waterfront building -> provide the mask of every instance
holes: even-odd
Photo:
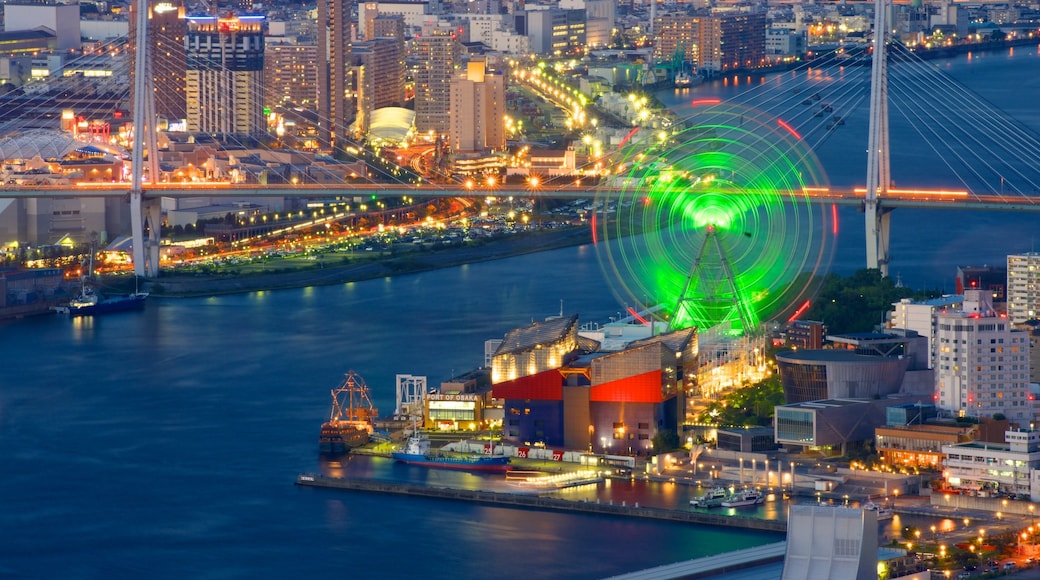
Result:
[[[1032,319],[1040,318],[1040,252],[1028,252],[1026,253],[1007,256],[1007,283],[1006,290],[1008,319],[1015,324],[1022,323]]]
[[[265,107],[271,110],[281,107],[300,107],[310,109],[316,109],[318,101],[318,71],[324,68],[318,66],[318,47],[314,44],[300,44],[284,42],[267,43],[264,57]]]
[[[1031,473],[1040,468],[1040,431],[1026,430],[1007,430],[1004,443],[998,443],[977,441],[942,446],[942,451],[946,456],[944,475],[948,488],[989,494],[1001,492],[1030,495],[1034,502],[1037,498],[1031,492]]]
[[[464,71],[451,81],[451,97],[450,118],[451,122],[450,145],[454,152],[466,152],[503,151],[506,146],[505,121],[505,76],[499,71],[489,70],[486,59],[481,57],[470,59]]]
[[[604,352],[599,342],[579,334],[577,316],[555,318],[510,331],[492,357],[492,396],[504,402],[504,438],[515,442],[528,444],[539,443],[570,448],[632,454],[649,452],[654,435],[663,430],[676,430],[681,407],[680,399],[688,369],[696,369],[697,346],[696,331],[690,329],[634,340],[621,350]]]
[[[945,459],[943,446],[974,441],[974,425],[944,425],[925,423],[880,426],[875,429],[875,448],[879,455],[880,462],[893,467],[913,467],[937,470],[942,470]]]
[[[187,113],[186,78],[187,62],[185,38],[187,31],[187,23],[185,19],[185,8],[182,0],[150,0],[148,4],[149,16],[148,42],[151,58],[150,67],[154,93],[155,115],[170,124],[176,124],[186,119]],[[132,87],[135,67],[134,62],[136,52],[133,41],[136,37],[136,17],[133,12],[137,5],[135,1],[131,6],[131,14],[129,18],[129,32],[131,57],[129,68]],[[133,109],[133,91],[130,91],[131,109]]]
[[[352,0],[318,0],[317,6],[318,30],[317,40],[318,52],[318,109],[322,132],[322,141],[330,147],[341,146],[354,119],[356,108],[353,82],[352,27],[351,20]]]
[[[191,133],[206,133],[223,137],[260,137],[266,133],[266,121],[263,115],[264,73],[264,16],[233,16],[228,18],[206,17],[189,17],[186,41],[187,63],[186,83],[187,105],[187,130]]]
[[[889,314],[889,320],[887,326],[894,329],[906,329],[914,331],[928,340],[928,368],[934,368],[935,358],[936,313],[944,311],[957,311],[963,302],[963,295],[946,295],[937,298],[916,302],[907,298],[893,304],[893,309]]]
[[[451,81],[456,71],[460,57],[460,43],[455,33],[442,30],[437,30],[430,34],[425,34],[412,40],[411,50],[415,65],[415,125],[418,133],[432,139],[448,135],[450,131],[451,113]]]
[[[989,292],[978,290],[966,290],[962,311],[937,313],[936,356],[936,397],[939,408],[954,414],[978,418],[1002,415],[1019,425],[1027,425],[1033,421],[1032,408],[1028,388],[1029,365],[1028,354],[1029,337],[1027,332],[1015,329],[1006,316],[1000,316],[993,310]]]

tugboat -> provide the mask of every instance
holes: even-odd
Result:
[[[361,446],[369,442],[374,429],[373,422],[378,415],[378,411],[371,402],[367,386],[362,377],[350,369],[346,374],[342,384],[331,390],[332,402],[330,419],[322,424],[319,439],[319,448],[321,453],[334,454],[347,453],[352,448]]]
[[[874,511],[879,521],[893,518],[893,511],[890,507],[876,504],[871,501],[866,502],[861,508],[865,511]]]
[[[412,434],[408,437],[403,450],[392,452],[392,459],[407,464],[433,468],[451,469],[469,471],[494,472],[507,472],[513,468],[509,465],[510,457],[503,455],[496,455],[493,445],[488,455],[450,455],[432,451],[430,440],[427,435],[419,430],[417,420],[413,424]]]
[[[690,500],[690,505],[694,507],[705,508],[709,508],[721,506],[723,501],[730,497],[729,491],[724,487],[720,486],[708,491],[703,495],[698,498]]]

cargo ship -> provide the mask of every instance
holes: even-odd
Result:
[[[352,448],[364,445],[369,442],[374,429],[373,423],[379,413],[370,400],[368,388],[362,377],[351,370],[346,373],[344,381],[337,387],[331,390],[332,402],[329,420],[321,425],[319,440],[320,453],[337,454],[347,453]]]
[[[492,472],[505,472],[511,470],[510,458],[504,455],[494,455],[494,449],[492,445],[491,455],[451,455],[436,453],[431,450],[431,442],[427,435],[420,432],[416,424],[407,440],[403,450],[392,452],[392,459],[407,464],[433,468],[451,469],[469,471]]]

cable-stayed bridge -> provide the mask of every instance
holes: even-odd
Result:
[[[806,179],[805,186],[784,195],[864,208],[866,216],[867,265],[887,272],[890,210],[906,207],[1027,211],[1040,211],[1040,141],[1035,134],[899,43],[881,42],[879,50],[846,51],[815,60],[791,72],[773,75],[734,99],[762,115],[773,117],[813,149],[825,146],[857,123],[868,125],[865,142],[855,146],[859,155],[867,148],[865,185],[833,185]],[[146,106],[135,107],[135,125],[146,138],[133,140],[131,180],[105,183],[88,182],[71,185],[0,185],[0,198],[95,197],[129,197],[133,222],[135,272],[150,277],[158,274],[158,228],[147,228],[151,239],[145,240],[145,223],[158,223],[160,197],[257,197],[318,198],[363,196],[464,197],[509,196],[579,199],[611,195],[617,188],[609,184],[595,186],[576,184],[573,177],[543,180],[537,187],[508,185],[467,187],[464,183],[416,185],[388,170],[366,183],[329,185],[309,182],[264,185],[221,182],[153,183],[159,156],[144,155],[144,151],[157,151],[154,129],[145,120],[155,118]],[[889,161],[891,154],[913,158],[923,150],[934,154],[940,161],[931,163],[935,176],[926,183],[902,182],[895,188]],[[50,126],[55,120],[41,117],[43,99],[24,99],[21,105],[0,107],[0,132],[14,132],[37,126]],[[148,79],[163,73],[164,59],[135,59],[135,79]],[[903,154],[889,144],[890,110],[893,125],[914,136],[910,152]],[[95,97],[80,97],[80,106],[104,109],[113,96],[100,90]],[[280,151],[285,149],[224,135],[222,144]],[[148,103],[149,87],[142,81],[134,85],[135,103]],[[117,42],[97,49],[94,55],[120,52],[123,45]],[[883,15],[884,0],[875,1],[877,16]],[[137,30],[148,31],[147,20],[142,18]],[[887,30],[884,21],[877,21],[874,29]],[[860,163],[858,155],[849,154],[849,163]]]

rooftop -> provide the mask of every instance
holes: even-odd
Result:
[[[495,352],[494,356],[524,352],[557,342],[566,336],[578,323],[578,315],[572,315],[568,317],[552,318],[542,322],[534,322],[529,326],[512,330],[506,334],[501,344]]]

